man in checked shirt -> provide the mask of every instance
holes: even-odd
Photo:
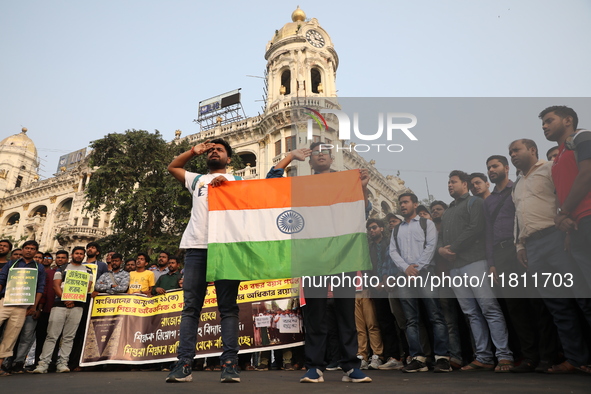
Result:
[[[95,291],[111,294],[119,294],[127,292],[129,286],[130,276],[129,272],[121,269],[122,259],[123,259],[122,254],[116,253],[111,256],[111,271],[102,274],[95,286]]]

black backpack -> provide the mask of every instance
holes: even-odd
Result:
[[[419,221],[420,225],[423,230],[425,238],[423,248],[427,247],[426,246],[427,226],[427,221],[428,219],[421,217],[420,217]],[[393,230],[393,235],[398,253],[400,254],[400,250],[398,242],[397,237],[399,230],[399,228],[402,223],[399,223]]]

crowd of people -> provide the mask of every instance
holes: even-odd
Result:
[[[578,117],[573,109],[554,105],[539,114],[545,138],[558,144],[547,152],[547,160],[540,159],[536,143],[529,139],[517,139],[509,144],[509,159],[505,155],[492,155],[484,163],[488,174],[451,171],[447,186],[453,202],[433,201],[428,208],[419,204],[417,196],[411,193],[398,195],[401,216],[390,213],[384,220],[370,219],[367,223],[375,275],[384,279],[401,275],[415,279],[446,273],[452,277],[491,278],[476,285],[469,284],[445,286],[435,289],[418,286],[387,288],[389,305],[381,299],[382,288],[368,289],[369,295],[357,294],[365,299],[356,304],[356,317],[362,368],[381,369],[400,369],[404,372],[426,372],[432,365],[435,372],[447,372],[454,368],[462,371],[541,372],[552,374],[591,373],[589,353],[591,314],[591,131],[578,129]],[[548,285],[526,279],[545,275],[561,279]],[[515,181],[510,180],[510,161],[517,171]],[[373,356],[368,360],[367,337]],[[510,286],[505,278],[514,278]]]
[[[545,138],[558,144],[547,153],[547,161],[540,158],[535,141],[518,138],[508,145],[508,155],[492,155],[482,163],[487,172],[451,171],[447,180],[451,203],[437,200],[424,207],[413,192],[398,195],[399,212],[367,220],[366,224],[372,268],[366,272],[347,273],[352,278],[368,274],[379,279],[379,285],[332,288],[304,286],[305,301],[304,311],[305,347],[274,352],[275,368],[307,370],[300,383],[322,383],[324,370],[343,370],[342,381],[355,383],[372,382],[362,369],[449,373],[455,369],[465,372],[492,371],[499,373],[543,372],[551,374],[590,373],[591,277],[591,131],[579,129],[577,113],[569,107],[552,106],[539,113]],[[96,243],[72,250],[70,264],[62,270],[69,257],[66,251],[57,252],[54,270],[51,255],[39,253],[35,241],[26,241],[19,255],[13,253],[7,266],[28,267],[47,267],[45,280],[38,283],[36,305],[11,312],[0,304],[0,318],[7,326],[0,350],[0,360],[11,356],[19,329],[24,325],[14,361],[18,370],[34,336],[28,321],[37,319],[38,363],[34,372],[46,373],[56,340],[52,323],[64,331],[57,372],[69,372],[67,337],[76,346],[78,325],[84,309],[74,316],[53,313],[50,300],[57,296],[52,308],[75,309],[78,304],[59,304],[59,285],[66,269],[81,269],[85,251],[88,263],[97,264],[98,278],[90,297],[97,292],[159,294],[182,285],[178,258],[163,252],[152,269],[145,269],[151,258],[143,253],[122,263],[121,254],[107,253],[107,264],[96,261],[100,249]],[[201,143],[174,159],[167,169],[189,190],[193,199],[192,215],[179,247],[185,249],[184,286],[185,305],[182,313],[178,359],[167,377],[166,382],[191,382],[192,370],[201,368],[193,362],[197,328],[206,290],[207,242],[207,190],[241,178],[225,173],[232,156],[232,148],[222,138]],[[223,383],[240,382],[240,366],[250,361],[250,355],[238,357],[238,309],[236,301],[239,280],[215,281],[224,347],[218,365]],[[292,150],[269,171],[268,178],[281,177],[292,160],[308,160],[315,174],[334,173],[332,151],[319,142],[306,149]],[[437,287],[383,285],[396,277],[418,282],[437,275],[446,275],[452,278],[484,278],[475,286],[471,280]],[[183,169],[193,157],[206,154],[209,174],[194,174]],[[271,367],[270,353],[253,356],[253,369],[266,370]],[[365,198],[366,216],[372,210],[367,197],[368,170],[359,170]],[[545,274],[558,275],[561,283],[544,286],[530,278],[541,278]],[[0,241],[0,263],[13,248],[9,241]],[[9,268],[3,267],[0,284],[3,293]],[[518,286],[508,286],[508,279],[524,282]],[[515,178],[511,180],[512,166],[516,167]]]
[[[51,364],[58,373],[83,370],[79,365],[85,331],[85,323],[89,311],[90,299],[101,293],[112,294],[140,294],[152,296],[182,287],[181,260],[164,251],[158,254],[157,263],[147,268],[151,258],[145,253],[140,253],[134,258],[127,259],[123,267],[123,256],[115,252],[107,252],[104,262],[99,260],[101,249],[99,243],[91,242],[84,247],[78,245],[69,252],[61,249],[54,254],[41,252],[36,241],[26,241],[21,248],[14,249],[10,240],[0,240],[0,322],[4,323],[0,329],[0,362],[2,366],[0,376],[25,372],[25,360],[35,343],[35,359],[27,371],[35,373],[47,373]],[[3,306],[9,272],[14,268],[36,268],[38,272],[35,303],[28,306]],[[67,273],[72,270],[87,272],[90,278],[86,301],[61,301],[63,286]]]

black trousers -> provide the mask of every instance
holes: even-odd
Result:
[[[390,356],[400,360],[402,352],[402,348],[397,336],[396,332],[398,328],[397,325],[396,320],[390,309],[390,304],[386,294],[384,297],[373,298],[376,311],[376,315],[380,328],[384,347],[383,356],[386,361]]]
[[[550,314],[540,298],[523,298],[523,291],[528,289],[504,287],[501,291],[499,301],[505,304],[508,315],[508,321],[517,337],[522,357],[531,360],[535,363],[541,360],[552,361],[556,358],[559,347],[558,336]],[[518,261],[515,247],[511,245],[505,248],[495,247],[493,251],[493,258],[498,274],[505,273],[505,278],[512,273],[521,275],[527,271]],[[513,298],[518,296],[522,298]]]
[[[303,312],[305,332],[305,365],[307,369],[314,368],[324,370],[326,366],[325,359],[328,335],[327,313],[328,289],[325,285],[316,287],[304,287],[304,295],[306,304],[303,308]],[[339,364],[345,372],[353,368],[359,368],[361,360],[357,358],[358,342],[355,321],[355,287],[337,287],[333,289],[334,299],[334,305],[337,321],[339,344],[341,356]]]

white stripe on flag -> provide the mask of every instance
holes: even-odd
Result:
[[[209,216],[209,243],[255,242],[300,239],[322,238],[357,233],[366,233],[364,216],[365,202],[361,200],[353,202],[336,204],[329,206],[286,208],[278,208],[255,210],[242,210],[210,211]],[[288,211],[294,211],[298,213],[290,217]],[[302,221],[303,217],[303,226],[300,230]],[[284,215],[279,220],[280,215]]]

